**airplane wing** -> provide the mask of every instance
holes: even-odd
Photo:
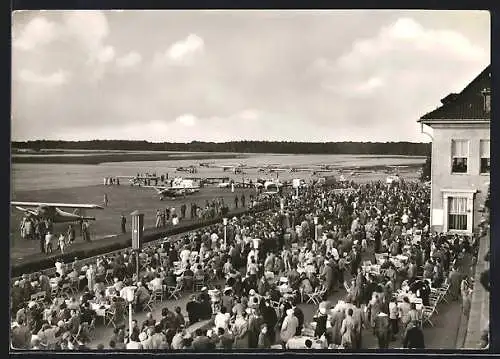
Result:
[[[104,209],[102,206],[94,204],[82,204],[60,203],[38,202],[22,202],[14,201],[10,204],[16,206],[34,207],[45,206],[49,207],[68,208],[94,209]]]
[[[18,206],[16,206],[16,209],[20,210],[20,211],[29,213],[35,216],[38,214],[34,211],[30,209],[28,209]]]

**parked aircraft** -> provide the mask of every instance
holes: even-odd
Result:
[[[18,210],[42,220],[48,220],[54,223],[60,223],[81,221],[88,220],[95,220],[95,217],[86,216],[79,213],[81,210],[88,209],[104,209],[102,206],[94,204],[81,204],[59,203],[35,202],[24,202],[14,201],[10,203],[18,209]],[[76,210],[72,213],[61,210],[60,208],[73,208]],[[29,208],[23,208],[25,207],[31,207]]]
[[[171,198],[176,198],[181,196],[185,197],[187,195],[192,194],[199,191],[200,187],[196,185],[194,181],[189,179],[176,178],[172,180],[172,186],[168,187],[160,186],[144,186],[150,188],[154,188],[160,196],[160,200],[162,200],[166,197]]]

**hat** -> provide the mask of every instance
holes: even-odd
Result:
[[[143,332],[142,331],[139,335],[139,339],[141,342],[147,340],[147,334]]]
[[[57,324],[58,327],[64,327],[65,324],[64,321],[60,320]]]
[[[201,287],[201,291],[205,291],[209,289],[205,286],[202,288]]]
[[[19,280],[18,280],[14,282],[14,286],[18,286],[19,284]]]
[[[249,291],[249,295],[253,296],[257,294],[256,293],[254,289],[252,289]]]

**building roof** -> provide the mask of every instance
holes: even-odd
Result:
[[[463,120],[490,120],[490,111],[485,110],[485,105],[483,91],[491,89],[491,71],[489,65],[470,83],[458,94],[452,93],[441,100],[442,106],[426,114],[420,118],[419,122],[432,122],[432,120],[454,120],[458,121]]]

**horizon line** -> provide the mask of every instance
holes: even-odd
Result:
[[[276,140],[240,140],[218,141],[205,141],[193,140],[189,142],[171,142],[167,141],[159,142],[148,140],[111,139],[96,139],[74,140],[50,139],[28,139],[26,140],[11,140],[11,143],[30,142],[66,142],[70,143],[85,142],[103,141],[112,142],[112,141],[148,143],[155,144],[190,144],[195,143],[218,144],[250,142],[280,143],[314,144],[322,144],[345,143],[374,143],[378,144],[385,143],[400,143],[423,144],[429,144],[433,141],[426,142],[406,141],[355,141],[351,140],[337,141],[298,141]]]

